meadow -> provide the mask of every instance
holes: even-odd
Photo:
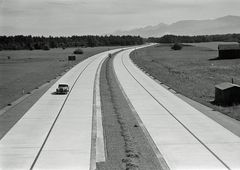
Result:
[[[227,107],[223,107],[214,105],[210,102],[214,100],[215,90],[215,85],[224,82],[229,82],[233,79],[235,84],[240,84],[240,59],[224,60],[210,60],[218,56],[218,52],[216,49],[216,43],[203,43],[205,44],[197,43],[198,47],[196,46],[184,46],[181,51],[177,51],[171,50],[171,44],[162,44],[149,47],[138,50],[135,52],[131,53],[131,57],[135,63],[159,80],[176,91],[192,99],[210,107],[238,120],[240,120],[240,105],[238,105]]]
[[[218,50],[218,45],[221,44],[237,44],[237,42],[209,42],[211,43],[207,42],[202,42],[204,43],[186,43],[197,47],[205,47],[209,49],[216,50]]]
[[[57,48],[46,51],[40,50],[27,50],[5,51],[0,51],[0,109],[15,100],[19,98],[23,95],[30,92],[34,89],[64,73],[64,71],[68,69],[72,66],[93,55],[107,50],[116,48],[118,47],[96,47],[90,48],[83,48],[84,54],[76,55],[76,61],[68,62],[68,56],[73,55],[73,51],[77,48],[65,48],[67,49]]]

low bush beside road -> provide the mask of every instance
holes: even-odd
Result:
[[[79,48],[77,49],[75,49],[73,53],[76,54],[83,54],[83,50]]]
[[[178,43],[174,43],[172,47],[171,48],[171,49],[176,50],[181,50],[182,49],[182,45]]]

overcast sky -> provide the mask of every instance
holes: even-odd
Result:
[[[169,24],[180,20],[197,19],[211,19],[227,15],[236,15],[240,16],[240,0],[0,0],[0,35],[14,35],[19,34],[30,35],[54,35],[52,36],[65,35],[104,34],[111,33],[117,30],[126,30],[134,28],[143,27],[149,25],[155,25],[163,22]]]

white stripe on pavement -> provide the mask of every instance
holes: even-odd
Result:
[[[52,91],[53,93],[57,87],[58,83],[63,82],[67,82],[71,87],[79,72],[81,72],[85,65],[86,65],[93,59],[88,59],[81,63],[77,66],[72,69],[67,73],[60,79],[39,99],[28,111],[10,130],[0,141],[0,169],[29,169],[44,141],[46,136],[60,109],[67,95],[52,95]]]
[[[90,168],[91,158],[90,159],[91,151],[92,136],[91,134],[92,128],[93,100],[94,82],[98,67],[101,62],[107,57],[108,52],[107,52],[97,55],[96,59],[90,64],[79,78],[63,108],[57,122],[52,131],[39,157],[34,168],[35,169],[81,169],[86,170]]]
[[[238,161],[240,157],[240,138],[233,134],[229,131],[200,112],[195,109],[161,86],[141,71],[133,64],[129,58],[129,53],[133,50],[129,50],[121,53],[114,58],[114,68],[119,81],[131,103],[135,109],[158,148],[163,155],[171,170],[172,169],[240,169],[240,161]]]
[[[101,61],[110,52],[105,52],[87,59],[75,66],[62,77],[40,98],[0,141],[0,169],[30,169],[31,167],[35,169],[89,169],[90,165],[91,130],[92,124],[93,87],[96,70],[97,67]],[[67,95],[52,95],[59,83],[67,83],[72,88],[70,93]]]

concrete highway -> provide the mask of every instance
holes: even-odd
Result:
[[[7,169],[91,169],[95,169],[96,161],[100,161],[104,160],[103,138],[101,124],[101,116],[99,112],[99,86],[99,82],[99,72],[102,63],[109,53],[113,53],[120,50],[113,50],[108,52],[104,52],[89,58],[74,67],[53,85],[27,112],[0,141],[0,169],[6,170]],[[70,87],[70,92],[66,95],[55,95],[54,93],[59,83],[67,83]]]
[[[102,64],[107,57],[109,53],[113,53],[118,52],[113,60],[114,73],[118,83],[129,105],[141,128],[148,140],[163,169],[184,170],[240,170],[240,138],[219,124],[185,102],[142,71],[132,63],[129,55],[134,49],[145,47],[142,46],[138,47],[134,47],[123,50],[119,49],[109,51],[98,54],[87,59],[75,66],[64,75],[34,104],[0,141],[0,169],[45,169],[65,169],[95,170],[97,162],[104,162],[106,158],[105,142],[102,120],[101,102],[99,77]],[[59,83],[67,83],[70,87],[70,92],[66,95],[57,95],[53,93],[56,89]]]
[[[116,55],[114,59],[114,64],[115,72],[122,90],[127,98],[132,109],[139,121],[145,133],[152,145],[164,169],[173,169],[190,170],[201,169],[201,170],[240,169],[240,138],[229,131],[214,121],[195,109],[172,93],[163,87],[157,82],[145,74],[133,64],[128,55],[134,50],[130,49]]]

